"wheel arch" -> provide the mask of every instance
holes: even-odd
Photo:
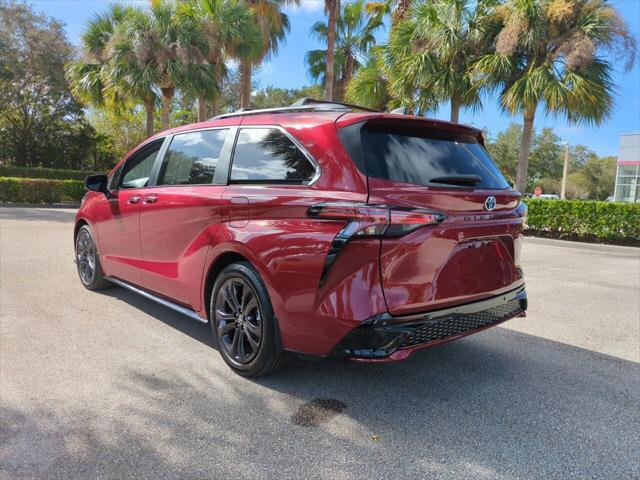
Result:
[[[81,227],[85,225],[90,226],[86,219],[82,218],[81,218],[76,221],[74,228],[74,233],[73,235],[74,243],[75,245],[75,240]]]
[[[230,264],[238,262],[247,262],[253,265],[255,264],[245,256],[233,250],[228,250],[222,252],[216,256],[210,265],[207,271],[204,284],[202,301],[207,318],[210,318],[210,297],[215,280],[223,269]]]

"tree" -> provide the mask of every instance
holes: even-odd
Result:
[[[372,1],[367,3],[365,7],[368,13],[376,15],[381,18],[386,15],[390,15],[393,24],[404,19],[408,11],[412,5],[412,0],[384,0],[380,1]]]
[[[318,85],[313,85],[308,87],[304,87],[300,89],[292,89],[280,88],[269,86],[263,89],[258,89],[253,96],[251,106],[253,108],[267,108],[287,106],[299,99],[304,97],[319,98],[322,96],[322,88]]]
[[[629,32],[627,26],[607,0],[510,0],[496,10],[501,22],[501,29],[496,41],[496,51],[482,57],[476,64],[477,81],[491,85],[500,90],[501,107],[511,114],[519,113],[523,115],[524,125],[520,143],[516,188],[522,192],[526,189],[528,177],[528,166],[536,107],[542,104],[548,112],[564,115],[570,122],[601,124],[612,110],[614,86],[611,79],[612,65],[599,55],[604,52],[611,52],[626,60],[626,67],[630,70],[635,60],[636,42]]]
[[[600,157],[588,148],[581,145],[569,146],[570,172],[567,184],[567,194],[569,198],[604,200],[613,193],[616,171],[616,161],[614,157]],[[545,193],[560,193],[565,148],[551,128],[544,128],[539,134],[534,131],[532,141],[527,190],[531,191],[539,185]],[[490,136],[486,142],[486,147],[497,166],[511,183],[515,178],[518,163],[520,138],[522,134],[522,125],[512,123],[509,127],[494,138]]]
[[[255,46],[261,43],[261,31],[252,12],[246,9],[246,4],[241,0],[190,0],[181,6],[181,12],[195,20],[202,30],[202,34],[206,39],[205,60],[212,68],[216,79],[215,83],[209,86],[203,92],[196,92],[198,99],[198,121],[204,121],[207,117],[206,101],[211,101],[213,115],[217,114],[222,84],[228,75],[225,60],[238,55],[238,49],[245,45],[250,45],[248,50],[255,50]]]
[[[617,164],[615,157],[607,156],[609,157],[592,158],[584,164],[580,171],[584,175],[588,182],[589,198],[600,200],[605,200],[614,193],[615,180]]]
[[[408,91],[410,95],[418,95],[417,105],[422,110],[429,110],[443,100],[451,103],[451,122],[458,122],[460,109],[468,107],[477,108],[481,105],[481,95],[484,85],[474,81],[472,65],[475,60],[491,51],[493,42],[499,26],[492,15],[497,0],[450,0],[445,2],[427,1],[416,4],[409,9],[404,20],[397,22],[390,34],[386,57],[392,73],[390,87],[394,95],[402,97]]]
[[[236,46],[237,55],[240,60],[241,90],[241,107],[248,108],[251,101],[252,70],[255,65],[260,63],[271,54],[277,53],[279,45],[283,43],[290,26],[288,16],[280,10],[284,5],[293,4],[298,5],[300,0],[246,0],[258,26],[260,33],[261,42],[256,46],[250,38]]]
[[[71,84],[74,95],[85,103],[110,110],[117,114],[133,108],[139,103],[143,104],[146,114],[146,135],[151,136],[154,132],[154,111],[157,98],[153,83],[154,77],[149,71],[150,65],[138,62],[128,37],[128,27],[127,22],[136,12],[133,8],[113,5],[106,11],[95,16],[88,24],[87,28],[81,37],[83,55],[81,59],[73,62],[67,67],[67,77]]]
[[[346,88],[357,69],[367,60],[369,50],[375,43],[375,31],[383,25],[378,16],[370,16],[366,13],[363,0],[359,0],[353,3],[345,4],[342,8],[337,23],[335,51],[335,62],[332,70],[335,75],[335,92],[333,96],[341,100],[344,96]],[[310,77],[324,85],[326,91],[328,83],[332,81],[327,75],[329,62],[329,54],[332,50],[329,46],[329,40],[330,30],[326,24],[320,21],[312,25],[311,32],[314,37],[327,44],[327,50],[314,50],[307,52],[305,59]]]
[[[536,181],[542,178],[548,178],[561,182],[563,173],[564,155],[564,148],[560,138],[555,134],[551,128],[543,128],[539,134],[533,136],[531,153],[530,158],[530,169],[532,174],[529,177],[528,189],[532,187]]]
[[[64,65],[73,59],[73,48],[67,39],[62,25],[49,17],[36,13],[27,5],[15,2],[0,2],[0,163],[28,166],[83,168],[87,167],[86,152],[91,150],[98,140],[92,127],[87,123],[82,107],[74,98],[65,77]]]
[[[516,176],[519,140],[522,133],[522,126],[512,122],[507,129],[500,133],[494,138],[488,138],[486,142],[486,148],[496,164],[510,183],[514,184]]]
[[[337,17],[340,9],[340,0],[325,0],[325,10],[328,15],[326,30],[326,37],[327,49],[325,53],[326,60],[324,65],[325,79],[324,83],[325,91],[324,96],[325,100],[333,101],[333,93],[335,70],[335,44]]]
[[[384,47],[380,46],[373,46],[369,52],[369,58],[366,63],[358,69],[356,73],[347,86],[345,94],[345,99],[349,102],[376,110],[384,110],[388,108],[395,108],[400,103],[393,99],[389,90],[388,81],[388,77],[383,57]]]
[[[122,40],[131,54],[130,58],[135,59],[139,65],[145,65],[144,72],[151,83],[159,86],[162,99],[162,129],[169,128],[170,108],[178,85],[187,92],[202,91],[215,85],[216,79],[212,65],[206,63],[203,52],[207,50],[207,42],[199,25],[193,17],[179,14],[176,4],[167,0],[151,0],[148,11],[139,10],[126,23],[127,28]]]

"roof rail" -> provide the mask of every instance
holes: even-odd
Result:
[[[381,113],[377,110],[349,103],[325,100],[320,100],[309,97],[304,97],[294,102],[291,106],[314,105],[333,105],[345,107],[355,110],[369,111],[370,112]]]
[[[305,97],[298,100],[289,106],[281,107],[258,109],[254,109],[242,108],[234,112],[219,115],[212,118],[210,120],[222,119],[231,117],[255,115],[269,113],[290,113],[316,111],[343,111],[360,110],[379,113],[379,111],[356,105],[347,103],[312,99],[314,98]]]

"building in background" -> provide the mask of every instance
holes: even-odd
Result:
[[[627,202],[640,202],[640,133],[620,135],[619,151],[617,163],[617,170],[614,197],[614,201]]]

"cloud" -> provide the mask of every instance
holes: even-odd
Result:
[[[285,9],[293,13],[302,12],[318,12],[323,10],[325,4],[324,0],[300,0],[300,5],[290,5]]]
[[[231,58],[227,58],[225,61],[225,63],[226,67],[230,70],[232,70],[236,69],[239,65],[239,64],[238,60]]]
[[[273,74],[273,68],[271,62],[263,62],[260,67],[260,71],[263,76],[270,75],[272,72]]]

